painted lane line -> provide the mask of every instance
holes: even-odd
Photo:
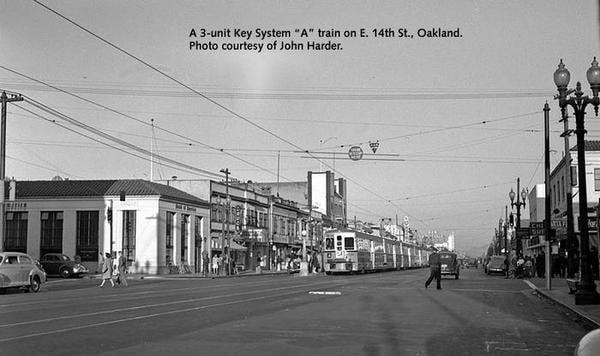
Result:
[[[138,306],[113,309],[88,313],[69,315],[51,318],[34,320],[8,324],[1,324],[0,328],[34,324],[69,319],[85,317],[129,311],[172,305],[203,301],[229,297],[241,296],[263,292],[266,290],[256,290],[247,292],[231,294],[204,297],[168,302],[149,304]],[[314,284],[306,284],[280,287],[267,290],[268,291],[275,291],[292,288],[303,288],[309,286],[314,286]],[[323,282],[318,284],[324,284]]]
[[[5,342],[29,338],[49,335],[97,327],[100,326],[109,325],[131,321],[141,320],[151,318],[173,314],[182,313],[223,306],[237,304],[270,298],[278,297],[301,293],[299,290],[294,292],[289,292],[277,294],[272,294],[264,296],[255,297],[242,300],[219,303],[196,307],[182,309],[158,313],[144,315],[120,319],[97,323],[49,331],[0,339],[0,343]]]
[[[341,292],[339,291],[309,291],[308,294],[319,295],[341,295]]]

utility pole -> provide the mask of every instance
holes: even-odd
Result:
[[[280,151],[278,151],[277,162],[277,179],[276,192],[276,196],[279,197],[279,192],[280,174]]]
[[[23,101],[23,97],[19,94],[11,94],[8,96],[4,90],[0,96],[1,107],[0,140],[1,140],[0,145],[0,234],[2,242],[0,246],[0,251],[4,250],[5,238],[5,184],[6,172],[5,168],[6,154],[6,126],[7,104],[9,102]]]
[[[271,270],[272,263],[271,258],[272,260],[272,255],[273,237],[273,233],[272,228],[269,228],[268,237],[268,269]],[[271,195],[270,194],[268,198],[269,206],[269,215],[272,216],[273,206],[273,198],[275,198]]]
[[[549,114],[550,108],[547,102],[543,107],[544,115],[545,148],[545,219],[544,223],[545,231],[545,261],[546,289],[551,291],[551,255],[550,251],[551,231],[551,213],[550,190],[550,150],[549,127]]]
[[[153,118],[149,121],[151,121],[151,129],[150,148],[150,181],[153,182],[153,150],[154,130],[154,120]]]
[[[567,278],[573,278],[575,274],[578,270],[577,266],[578,264],[575,258],[576,252],[578,249],[577,244],[578,244],[574,230],[573,204],[572,187],[572,178],[571,159],[569,143],[569,137],[573,130],[570,130],[568,126],[568,114],[566,108],[562,114],[562,118],[559,122],[563,121],[564,127],[564,132],[559,136],[564,137],[565,149],[565,158],[564,156],[566,170],[565,179],[567,213],[567,236],[566,245],[568,253],[567,256]]]
[[[230,275],[231,258],[230,253],[229,225],[230,207],[231,203],[229,193],[229,178],[230,172],[228,168],[220,169],[220,172],[225,174],[226,178],[226,196],[225,213],[226,227],[225,234],[225,238],[227,242],[227,252],[226,256],[227,260],[227,268],[226,275]]]

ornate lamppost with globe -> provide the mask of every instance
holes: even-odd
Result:
[[[600,68],[595,56],[586,74],[594,97],[584,96],[581,87],[581,83],[577,81],[575,89],[568,89],[570,74],[561,59],[557,69],[554,73],[554,80],[559,94],[554,98],[559,100],[559,105],[564,118],[568,105],[573,108],[576,122],[577,152],[579,195],[579,217],[580,239],[580,263],[581,273],[580,280],[575,297],[575,304],[579,305],[586,304],[600,304],[600,296],[596,290],[596,286],[593,280],[589,247],[589,235],[587,205],[587,192],[585,158],[585,132],[584,126],[585,108],[589,105],[593,105],[597,117],[600,103],[598,95],[600,88]]]
[[[526,201],[525,203],[527,193],[524,187],[519,196],[514,192],[512,188],[509,193],[509,197],[511,202],[511,207],[516,207],[517,211],[516,226],[516,232],[515,230],[516,238],[516,250],[517,258],[522,252],[522,243],[521,239],[519,235],[520,231],[520,218],[521,216],[520,211],[521,207],[526,207]],[[517,178],[517,193],[520,188],[520,178]],[[517,198],[515,203],[515,197]]]

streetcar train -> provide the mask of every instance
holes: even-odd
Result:
[[[333,230],[325,233],[324,240],[324,269],[327,274],[338,273],[351,273],[406,269],[427,266],[430,250],[426,247],[415,244],[372,235],[352,230]]]

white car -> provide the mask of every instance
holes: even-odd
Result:
[[[38,292],[42,283],[46,283],[46,274],[39,264],[33,258],[26,254],[18,252],[0,252],[0,293],[4,293],[9,288],[17,287],[24,288],[29,291],[34,292]]]

